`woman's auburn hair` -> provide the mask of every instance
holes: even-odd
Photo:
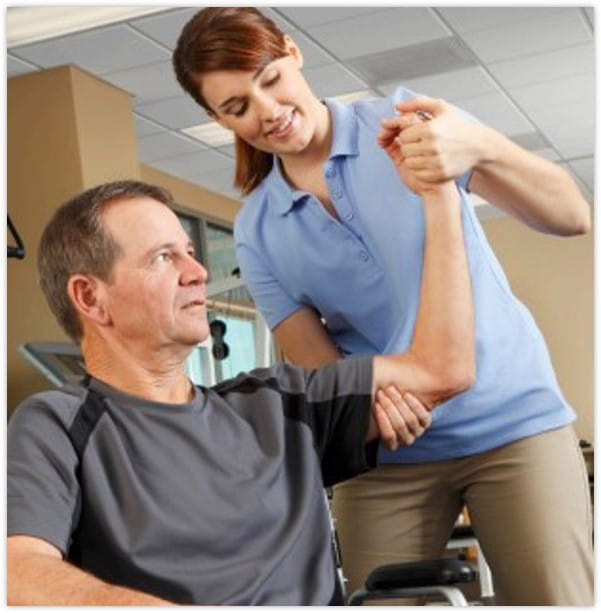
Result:
[[[237,70],[254,71],[287,54],[284,35],[274,22],[252,7],[211,7],[200,10],[188,21],[180,34],[172,58],[176,76],[181,86],[200,105],[211,114],[215,115],[202,94],[201,75],[218,70]],[[236,135],[235,140],[236,162],[234,185],[244,197],[254,190],[272,170],[273,155],[255,148]]]

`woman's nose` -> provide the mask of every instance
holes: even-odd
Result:
[[[261,120],[266,121],[273,121],[277,119],[278,115],[279,104],[277,102],[273,97],[264,95],[259,98],[258,103],[259,109],[259,113]]]

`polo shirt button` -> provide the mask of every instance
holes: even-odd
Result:
[[[352,220],[354,216],[352,212],[350,212],[345,215],[345,219],[350,221],[351,220]]]
[[[335,192],[334,196],[336,199],[340,199],[344,196],[343,195],[342,191],[338,191],[336,192]]]
[[[361,251],[360,254],[361,259],[364,261],[368,261],[369,259],[369,254],[365,251]]]

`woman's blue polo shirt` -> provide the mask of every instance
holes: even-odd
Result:
[[[242,277],[271,329],[304,305],[314,306],[324,319],[331,337],[344,354],[396,353],[405,351],[410,345],[418,308],[424,249],[424,221],[421,200],[400,181],[392,164],[376,142],[381,118],[395,116],[394,104],[416,95],[401,87],[390,97],[344,105],[334,100],[325,100],[333,119],[333,140],[331,153],[323,167],[328,189],[341,221],[334,220],[311,193],[292,189],[283,177],[276,158],[271,172],[246,200],[236,220],[234,230],[238,260]],[[469,390],[434,409],[431,428],[410,447],[402,447],[393,454],[381,449],[380,461],[406,463],[447,459],[481,452],[573,421],[575,416],[559,389],[543,337],[527,308],[513,294],[503,271],[489,245],[466,192],[469,172],[458,181],[461,196],[464,237],[471,275],[475,314],[477,365],[476,384]]]

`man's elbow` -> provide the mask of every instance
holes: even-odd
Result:
[[[592,223],[591,216],[591,210],[589,204],[583,200],[583,204],[578,212],[574,214],[571,236],[586,234],[591,230]]]
[[[476,382],[476,373],[475,366],[469,363],[461,363],[459,364],[448,364],[433,374],[433,384],[436,389],[435,395],[437,396],[440,402],[446,401],[460,394],[469,390]]]
[[[560,227],[558,234],[565,236],[575,236],[585,234],[590,231],[592,226],[591,213],[591,206],[582,195],[576,186],[574,186],[575,193],[567,200],[564,206],[564,212],[559,223]]]

